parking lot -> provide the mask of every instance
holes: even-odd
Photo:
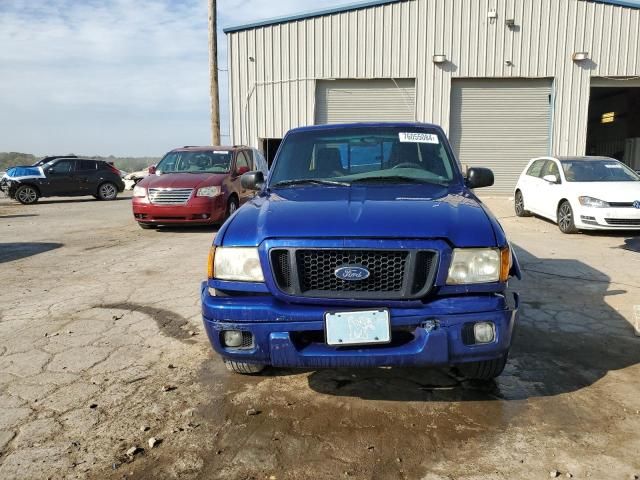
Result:
[[[633,235],[621,233],[562,235],[554,225],[538,218],[515,218],[508,198],[486,199],[505,228],[523,266],[524,279],[511,285],[522,294],[523,304],[511,357],[504,375],[491,384],[464,382],[448,371],[397,369],[301,371],[270,370],[258,377],[233,376],[211,351],[199,315],[199,284],[206,274],[207,253],[215,228],[141,230],[133,221],[127,196],[114,202],[50,198],[28,207],[1,197],[0,209],[0,478],[221,478],[228,479],[349,478],[466,479],[547,478],[556,474],[576,478],[632,478],[640,473],[640,337],[635,337],[633,325],[640,315],[640,254],[624,247],[633,247]]]

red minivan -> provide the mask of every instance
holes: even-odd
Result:
[[[214,224],[221,223],[246,201],[253,197],[254,192],[243,188],[240,182],[240,176],[249,171],[261,170],[266,176],[267,164],[262,154],[253,148],[243,146],[223,147],[195,147],[187,146],[175,149],[166,154],[158,164],[149,168],[150,175],[143,179],[134,187],[132,205],[134,218],[143,229],[155,228],[159,225]]]

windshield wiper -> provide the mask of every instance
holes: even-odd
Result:
[[[318,179],[297,179],[295,180],[287,180],[281,181],[269,186],[272,188],[300,185],[310,184],[317,185],[345,186],[349,186],[351,183],[338,181]]]
[[[440,181],[417,178],[406,176],[399,175],[387,176],[382,175],[378,176],[365,177],[352,180],[351,179],[351,183],[365,183],[369,182],[376,183],[402,183],[406,182],[428,184],[433,184],[442,186],[446,186],[447,184]]]

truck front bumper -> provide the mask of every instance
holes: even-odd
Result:
[[[205,281],[201,291],[204,326],[214,350],[226,359],[284,367],[317,368],[394,366],[442,366],[500,358],[508,352],[517,315],[519,302],[518,295],[514,293],[512,305],[500,294],[449,297],[431,301],[418,308],[389,308],[392,338],[391,344],[350,347],[334,347],[324,343],[324,314],[338,309],[334,306],[325,306],[284,303],[268,295],[260,296],[220,297],[211,295]],[[469,344],[464,330],[476,322],[492,322],[495,326],[495,341],[485,344]],[[223,332],[227,330],[238,330],[252,334],[251,343],[243,348],[228,348],[223,343]],[[347,312],[349,308],[337,308]]]

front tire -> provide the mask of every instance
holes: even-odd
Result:
[[[154,224],[142,223],[138,222],[138,225],[143,229],[155,229],[158,227]]]
[[[522,193],[519,189],[515,194],[514,205],[514,209],[517,217],[527,217],[532,216],[530,212],[524,208],[524,201]]]
[[[559,205],[557,213],[557,220],[558,226],[561,232],[567,234],[573,234],[578,232],[574,220],[574,216],[572,208],[569,202],[565,200]]]
[[[226,211],[225,218],[226,219],[230,217],[238,209],[239,205],[238,199],[233,196],[229,198]]]
[[[248,375],[254,375],[259,373],[263,371],[266,366],[262,364],[258,364],[242,362],[230,360],[224,360],[225,365],[228,370],[235,373],[239,374]]]
[[[39,193],[36,188],[29,185],[22,185],[15,190],[14,198],[22,204],[27,205],[33,204],[37,202],[39,198]]]
[[[118,192],[116,185],[110,182],[105,182],[98,187],[97,195],[98,199],[104,201],[115,200],[117,196]]]
[[[490,380],[500,376],[506,365],[508,355],[505,354],[503,357],[496,359],[485,361],[471,362],[460,364],[457,367],[458,371],[466,378],[472,380]]]

